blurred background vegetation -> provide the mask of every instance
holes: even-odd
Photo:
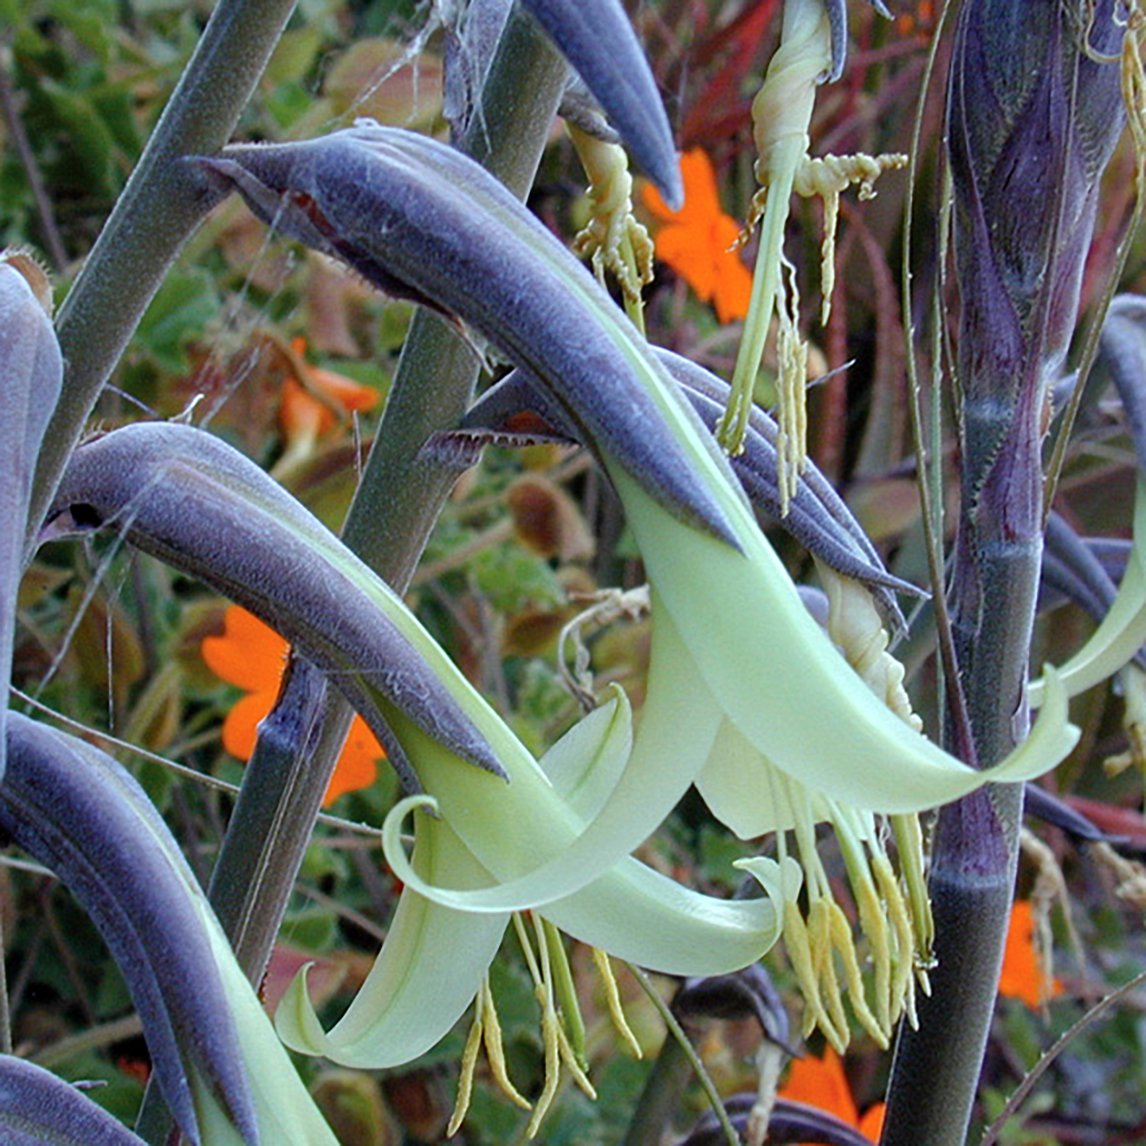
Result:
[[[101,424],[189,413],[263,464],[333,528],[339,526],[381,409],[411,312],[321,258],[272,237],[233,200],[212,214],[170,273],[97,410]],[[583,624],[563,645],[558,636],[601,588],[639,585],[642,574],[613,496],[587,456],[547,446],[516,454],[494,450],[457,485],[409,594],[422,620],[537,752],[574,721],[578,704],[563,679],[579,639],[590,651],[595,684],[620,680],[638,703],[647,653],[647,624],[622,615]],[[222,678],[204,660],[204,640],[225,638],[226,603],[153,561],[105,543],[44,549],[25,581],[14,671],[19,703],[47,707],[95,735],[111,734],[156,754],[119,749],[171,822],[198,872],[208,873],[233,799],[229,791],[243,765],[223,744],[223,722],[246,694],[272,694],[283,654],[273,641],[235,648],[266,667],[257,680]],[[50,267],[62,297],[120,192],[212,8],[179,0],[0,0],[0,246],[31,246]],[[632,7],[684,152],[695,153],[686,209],[675,219],[640,196],[652,233],[678,228],[646,299],[650,338],[729,376],[740,328],[730,260],[749,267],[751,250],[729,254],[725,215],[738,227],[754,193],[749,105],[778,33],[779,0],[644,0]],[[902,577],[926,583],[907,416],[900,269],[907,179],[893,173],[870,204],[842,203],[836,304],[826,330],[815,326],[815,290],[803,301],[822,373],[851,362],[812,391],[812,451]],[[303,0],[239,128],[245,139],[297,139],[344,126],[357,115],[441,133],[442,5]],[[106,1081],[91,1097],[130,1120],[141,1096],[148,1059],[121,980],[88,921],[48,875],[9,856],[0,883],[17,1049],[70,1077]],[[1142,900],[1119,898],[1119,876],[1042,825],[1043,864],[1024,863],[1021,890],[1053,925],[1057,992],[1049,1003],[1002,997],[983,1084],[982,1118],[990,1118],[1041,1052],[1099,996],[1143,967]],[[263,992],[272,1003],[304,956],[319,960],[311,977],[336,1015],[361,981],[383,934],[397,891],[363,822],[379,825],[397,787],[384,764],[376,774],[347,772],[316,835]],[[1072,1042],[1001,1139],[1009,1143],[1146,1142],[1146,997],[1139,994]],[[937,12],[920,0],[884,20],[852,4],[852,58],[842,81],[820,96],[812,151],[907,151]],[[300,1062],[345,1143],[437,1142],[445,1133],[464,1028],[419,1062],[396,1071],[357,1073]],[[576,951],[597,1103],[567,1087],[541,1134],[549,1144],[620,1142],[664,1027],[632,979],[622,973],[621,988],[645,1061],[617,1047],[586,952]],[[1104,826],[1146,849],[1139,768],[1108,776],[1101,763],[1128,748],[1121,701],[1100,689],[1079,700],[1082,745],[1050,783]],[[1093,387],[1057,505],[1084,534],[1127,533],[1135,464],[1117,415]],[[935,243],[942,88],[936,82],[923,105],[911,318],[921,336],[921,377],[948,334],[944,261]],[[718,889],[741,845],[711,823],[699,800],[687,800],[645,858],[699,885]],[[541,1085],[541,1047],[531,983],[510,940],[493,973],[513,1078],[526,1095]],[[569,142],[556,126],[530,206],[570,240],[587,215],[583,177]],[[1084,293],[1084,314],[1101,289],[1134,198],[1130,149],[1113,162]],[[749,1023],[713,1023],[700,1034],[700,1047],[721,1090],[750,1089],[756,1037]],[[527,1118],[483,1085],[458,1142],[516,1142]],[[881,1096],[888,1059],[858,1037],[845,1065],[856,1112]],[[807,284],[818,281],[819,205],[797,203],[787,246]],[[1061,658],[1089,629],[1083,614],[1063,608],[1043,630],[1035,660]],[[914,699],[934,729],[933,679],[926,646],[905,645]],[[1049,906],[1047,874],[1062,865],[1082,950],[1071,950],[1061,901]],[[1049,973],[1027,930],[1014,935],[1019,986]],[[797,579],[809,575],[807,557],[779,532],[774,540]],[[1133,250],[1122,289],[1145,286],[1146,251]],[[682,1127],[704,1108],[699,1090],[682,1103]],[[778,953],[767,964],[784,991],[788,972]]]

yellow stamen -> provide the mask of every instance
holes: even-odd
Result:
[[[475,999],[474,1016],[461,1060],[457,1095],[446,1133],[449,1138],[456,1133],[464,1121],[472,1099],[473,1085],[479,1049],[484,1044],[493,1079],[505,1096],[525,1111],[531,1109],[529,1102],[517,1091],[508,1076],[499,1021],[487,973]]]
[[[592,957],[600,979],[604,993],[607,1008],[616,1031],[638,1059],[643,1058],[643,1051],[625,1016],[617,982],[607,953],[601,949],[594,947],[592,951]]]
[[[933,965],[934,921],[926,882],[923,836],[918,814],[902,814],[889,817],[895,839],[901,877],[907,891],[915,943],[915,958],[918,966],[925,968]]]
[[[850,887],[857,906],[861,931],[867,939],[874,966],[874,1004],[882,1040],[889,1040],[894,1018],[891,1012],[891,977],[892,955],[891,936],[883,903],[872,878],[869,859],[860,840],[860,834],[842,815],[836,831],[848,875]],[[859,993],[852,987],[853,996]]]
[[[785,514],[807,451],[805,401],[807,345],[796,330],[798,307],[793,274],[786,286],[782,272],[784,227],[793,193],[824,198],[824,235],[821,243],[822,323],[828,320],[835,277],[834,258],[839,196],[850,184],[859,183],[861,199],[874,196],[873,180],[884,170],[907,165],[902,155],[826,157],[814,160],[808,156],[809,132],[816,90],[831,66],[831,39],[827,12],[822,0],[785,0],[781,42],[768,67],[766,78],[752,105],[757,177],[761,185],[746,225],[749,232],[762,221],[749,313],[733,376],[729,406],[717,429],[718,440],[731,455],[740,452],[756,379],[773,314],[780,324],[781,363],[777,418],[780,430],[777,443],[777,462],[782,510]]]
[[[560,932],[550,921],[542,919],[541,927],[552,972],[551,976],[556,997],[560,1002],[558,1011],[562,1019],[562,1026],[581,1069],[587,1068],[586,1047],[586,1031],[565,946]]]
[[[481,1000],[480,994],[475,1007],[475,1012],[461,1060],[456,1100],[446,1131],[447,1137],[452,1137],[458,1130],[466,1117],[472,1097],[474,1076],[478,1054],[482,1041]]]
[[[852,1008],[858,1021],[883,1050],[889,1047],[890,1030],[886,1024],[880,1022],[869,1008],[865,995],[864,984],[855,949],[850,923],[839,904],[832,900],[826,900],[832,948],[840,956]]]
[[[791,900],[786,900],[784,910],[784,941],[789,960],[797,979],[804,1002],[803,1033],[805,1037],[818,1027],[834,1046],[846,1046],[846,1041],[836,1028],[824,1005],[808,930],[797,904]]]
[[[536,976],[534,993],[542,1013],[541,1024],[544,1052],[544,1084],[526,1131],[528,1139],[535,1136],[556,1095],[560,1079],[560,1059],[559,1022],[554,1002],[548,947],[539,917],[533,916],[535,932],[540,960],[540,969]]]
[[[522,1110],[531,1110],[531,1104],[520,1093],[509,1078],[500,1023],[487,974],[484,980],[479,998],[480,1002],[483,1028],[483,1040],[492,1076],[500,1091]]]
[[[872,856],[871,869],[884,900],[895,941],[895,950],[889,1007],[893,1022],[900,1015],[910,995],[913,1003],[912,975],[916,971],[914,934],[911,920],[894,871],[886,855],[879,853]]]
[[[807,925],[815,973],[820,986],[820,994],[831,1020],[831,1027],[823,1032],[839,1053],[845,1053],[849,1038],[849,1028],[835,965],[832,941],[832,922],[830,908],[835,902],[826,896],[817,896],[809,905]]]

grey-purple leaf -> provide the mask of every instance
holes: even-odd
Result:
[[[659,400],[681,403],[657,362],[635,337],[626,317],[578,260],[494,178],[466,156],[423,136],[361,120],[354,128],[311,141],[279,145],[239,145],[226,148],[220,158],[197,160],[215,185],[231,185],[266,223],[350,265],[378,287],[433,301],[438,308],[457,315],[499,346],[515,363],[539,379],[594,450],[609,455],[675,516],[735,545],[731,528],[685,447],[667,424]],[[651,393],[644,379],[655,372],[660,394]]]
[[[0,388],[3,394],[3,417],[0,421],[0,540],[0,680],[8,687],[15,625],[17,593],[23,569],[32,478],[43,435],[62,385],[62,361],[50,317],[36,290],[47,291],[47,279],[28,256],[7,252],[0,254]],[[7,703],[0,704],[0,776],[4,768],[3,724]]]
[[[145,1146],[144,1141],[125,1127],[76,1087],[41,1067],[22,1059],[0,1054],[0,1138],[6,1146]]]
[[[143,1022],[157,1082],[182,1132],[193,1142],[199,1141],[198,1124],[188,1077],[192,1069],[206,1079],[247,1143],[258,1142],[257,1124],[236,1031],[211,945],[192,897],[195,879],[168,830],[137,783],[117,762],[95,747],[15,713],[8,714],[8,767],[0,786],[0,829],[56,873],[88,913],[116,960]]]
[[[131,544],[198,578],[250,610],[298,646],[304,656],[325,671],[384,743],[391,740],[385,708],[391,704],[454,753],[499,775],[504,774],[494,752],[400,626],[379,606],[379,597],[411,626],[417,625],[398,598],[332,534],[260,468],[224,442],[203,431],[172,423],[137,423],[80,445],[69,463],[50,513],[53,533],[104,527],[121,531]],[[402,779],[415,788],[415,777],[406,773]],[[391,758],[401,773],[403,756]]]
[[[677,210],[683,203],[683,186],[673,137],[656,84],[643,51],[619,0],[523,0],[523,4],[550,36],[612,120],[637,161],[657,185],[667,205]]]
[[[1039,785],[1031,783],[1024,786],[1024,813],[1034,816],[1070,834],[1078,841],[1095,842],[1104,842],[1114,845],[1125,843],[1125,838],[1108,834],[1098,827],[1092,820]]]
[[[1048,518],[1044,552],[1041,592],[1045,589],[1055,590],[1083,609],[1095,620],[1101,622],[1115,597],[1118,587],[1088,545],[1059,514],[1052,512]]]
[[[1104,366],[1119,395],[1129,426],[1140,470],[1146,468],[1146,296],[1134,294],[1121,294],[1112,299],[1103,324],[1100,341],[1099,363]]]
[[[825,0],[831,31],[831,67],[825,79],[829,82],[836,82],[842,75],[846,65],[847,53],[847,25],[846,0]],[[891,13],[882,0],[868,0],[877,12],[885,18],[891,18]]]

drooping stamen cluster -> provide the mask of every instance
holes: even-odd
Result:
[[[568,131],[590,181],[588,196],[592,212],[590,219],[574,239],[573,250],[580,256],[589,258],[599,281],[604,285],[606,271],[613,275],[621,289],[627,312],[643,332],[641,289],[652,281],[654,248],[646,228],[633,215],[632,184],[626,152],[620,145],[602,140],[570,123]]]
[[[848,1024],[841,997],[846,990],[856,1019],[880,1046],[888,1046],[893,1025],[904,1011],[914,1023],[916,977],[925,992],[934,930],[925,882],[922,832],[915,814],[881,817],[808,792],[803,786],[776,772],[770,778],[777,800],[790,811],[790,829],[804,873],[807,905],[803,913],[794,895],[786,900],[783,939],[806,1004],[804,1023],[805,1036],[817,1027],[841,1053],[848,1043]],[[887,652],[888,637],[868,590],[857,582],[825,567],[820,570],[829,600],[829,635],[874,693],[916,730],[922,728],[902,685],[904,667]],[[873,971],[870,999],[857,956],[851,924],[835,898],[817,848],[815,823],[828,821],[837,839],[862,932],[868,942]],[[899,864],[898,875],[885,847],[889,821],[895,837]],[[788,855],[788,830],[776,834],[780,860]]]
[[[824,233],[821,245],[822,321],[827,321],[834,282],[834,239],[840,193],[858,183],[862,200],[874,196],[873,182],[883,171],[907,164],[903,154],[809,157],[809,130],[817,86],[832,73],[832,45],[829,14],[821,0],[786,0],[781,43],[771,61],[764,84],[753,101],[752,112],[757,159],[755,169],[761,188],[754,200],[746,231],[762,221],[751,305],[733,379],[733,392],[718,434],[723,445],[733,455],[741,448],[756,377],[773,314],[778,324],[779,377],[777,381],[779,436],[777,444],[781,499],[785,508],[793,495],[806,450],[805,396],[807,345],[799,331],[799,299],[795,270],[783,253],[784,229],[793,192],[805,197],[818,196],[824,200]]]
[[[447,1130],[447,1137],[457,1132],[469,1111],[479,1053],[484,1045],[493,1083],[512,1103],[532,1114],[525,1133],[531,1138],[536,1135],[557,1094],[563,1068],[590,1100],[597,1097],[589,1078],[585,1047],[585,1028],[562,935],[554,925],[538,914],[514,913],[513,925],[540,1010],[540,1030],[544,1056],[544,1084],[535,1104],[524,1098],[509,1078],[500,1025],[488,973],[475,1000],[473,1020],[461,1061],[457,1097]],[[624,1016],[607,953],[593,947],[593,962],[603,984],[607,1008],[620,1038],[639,1059],[643,1053]]]

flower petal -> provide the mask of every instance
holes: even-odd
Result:
[[[562,801],[522,747],[504,736],[497,742],[511,782],[497,793],[497,814],[475,815],[476,808],[491,807],[486,776],[471,768],[464,777],[440,747],[423,738],[419,746],[415,730],[395,727],[440,811],[480,861],[502,883],[475,891],[421,886],[421,893],[460,910],[501,912],[540,907],[571,894],[604,873],[651,835],[686,791],[702,761],[706,759],[722,715],[715,706],[694,703],[689,660],[677,643],[675,630],[668,622],[657,624],[658,606],[653,600],[655,635],[649,674],[649,690],[639,734],[625,767],[596,816],[586,824],[573,806]],[[594,713],[593,737],[580,733],[577,750],[613,757],[629,743],[628,706],[616,697]],[[407,874],[399,836],[401,817],[415,805],[413,801],[397,806],[387,818],[382,840],[389,864],[405,879]],[[513,824],[513,840],[506,840],[505,824]],[[613,708],[616,719],[597,716]],[[594,806],[603,798],[599,790],[591,800]]]
[[[1075,696],[1112,675],[1136,656],[1146,639],[1146,504],[1146,479],[1140,478],[1137,485],[1134,518],[1134,544],[1116,596],[1101,624],[1080,650],[1056,671],[1070,696]],[[1032,708],[1045,704],[1046,688],[1044,681],[1034,681],[1028,688]]]
[[[267,624],[244,608],[231,604],[224,611],[224,630],[222,634],[204,638],[200,646],[201,655],[208,668],[221,679],[248,692],[276,692],[285,666],[288,642]]]
[[[801,604],[791,580],[753,522],[737,531],[744,552],[736,551],[692,529],[682,528],[619,468],[612,473],[651,579],[697,672],[728,717],[763,757],[807,788],[856,807],[889,813],[924,810],[967,793],[988,780],[1025,780],[1049,770],[1072,749],[1079,731],[1066,723],[1065,696],[1060,685],[1053,715],[1024,745],[994,769],[979,773],[969,768],[912,729],[877,699],[843,659]],[[738,523],[748,515],[730,491],[725,501],[730,520]],[[776,669],[763,675],[760,668],[764,656]]]
[[[274,1019],[280,1036],[292,1049],[329,1058],[344,1065],[378,1069],[403,1063],[429,1050],[448,1032],[469,1006],[500,944],[509,915],[470,915],[437,905],[407,889],[402,894],[380,955],[346,1013],[329,1033],[324,1032],[306,992],[306,969],[289,985]],[[477,883],[489,878],[445,821],[422,817],[412,865],[422,879],[456,884]]]

